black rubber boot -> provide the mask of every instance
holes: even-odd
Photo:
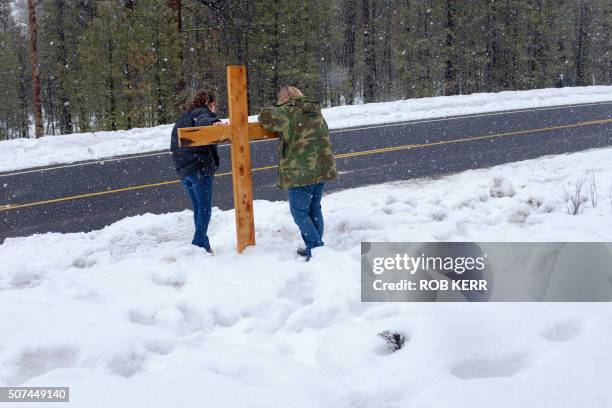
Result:
[[[297,254],[302,257],[304,257],[306,262],[310,261],[310,260],[312,256],[311,251],[306,248],[300,248],[297,250]]]

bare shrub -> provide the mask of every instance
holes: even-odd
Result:
[[[385,330],[385,331],[378,333],[378,336],[384,339],[387,343],[391,352],[394,352],[401,349],[404,345],[406,340],[406,336],[401,332]]]
[[[589,200],[591,204],[592,208],[596,208],[598,204],[598,194],[596,177],[595,172],[593,169],[589,177],[589,192],[588,190],[589,196]]]
[[[563,198],[566,205],[567,213],[571,215],[576,215],[580,214],[581,210],[583,204],[588,201],[588,197],[583,195],[583,191],[586,181],[584,177],[581,177],[576,179],[575,183],[568,183],[563,186]]]

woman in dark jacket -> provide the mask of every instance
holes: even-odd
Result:
[[[207,235],[208,225],[211,217],[214,173],[219,166],[219,158],[216,145],[193,147],[178,147],[178,129],[197,126],[207,126],[220,122],[215,113],[216,109],[216,100],[214,92],[207,90],[202,90],[196,94],[187,112],[183,113],[176,122],[172,131],[170,148],[176,171],[181,178],[181,183],[192,202],[194,215],[195,231],[192,244],[205,249],[208,253],[213,253]]]

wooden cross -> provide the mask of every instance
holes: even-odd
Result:
[[[257,123],[248,123],[247,83],[245,66],[227,66],[227,80],[229,111],[229,124],[210,126],[183,128],[178,130],[179,146],[184,147],[202,146],[231,140],[231,161],[237,236],[237,249],[240,254],[248,245],[255,245],[251,164],[250,157],[250,141],[255,140],[279,138],[276,133],[269,132]]]

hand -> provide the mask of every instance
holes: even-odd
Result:
[[[225,125],[227,124],[220,121],[217,122],[215,122],[214,121],[213,126],[223,125]]]

